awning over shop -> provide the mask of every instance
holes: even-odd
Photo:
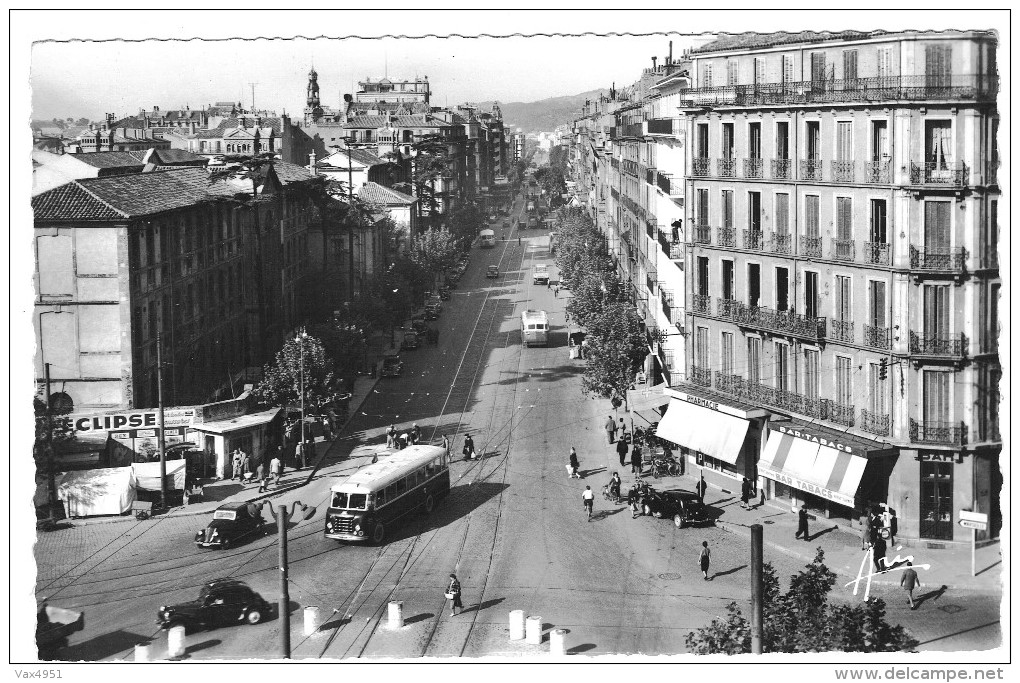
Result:
[[[749,427],[749,421],[679,399],[672,399],[659,425],[655,435],[680,445],[704,453],[713,458],[732,464],[736,462]]]
[[[188,429],[194,431],[217,434],[223,434],[256,427],[272,422],[280,413],[283,408],[274,408],[260,412],[247,414],[224,420],[197,423]]]
[[[854,498],[868,460],[849,452],[841,443],[797,436],[790,430],[771,429],[768,441],[757,465],[759,474],[792,487],[833,501],[848,507],[854,507]]]

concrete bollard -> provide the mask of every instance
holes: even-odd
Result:
[[[186,642],[185,627],[182,625],[177,625],[170,628],[168,632],[168,658],[173,659],[183,657],[186,652]]]
[[[398,629],[403,627],[402,605],[402,601],[390,601],[388,604],[388,627],[391,629]]]
[[[523,610],[514,610],[509,613],[509,628],[511,640],[523,640],[525,637],[525,615]]]
[[[150,645],[149,641],[144,643],[139,643],[135,645],[134,654],[134,662],[150,662]]]
[[[542,638],[542,620],[541,616],[528,616],[526,620],[526,642],[529,644],[533,644],[537,645],[541,644]]]
[[[319,608],[316,606],[308,606],[304,608],[304,635],[307,636],[313,635],[318,630],[319,620]]]
[[[565,656],[567,647],[566,639],[567,631],[564,629],[554,629],[550,635],[550,654],[554,656]]]

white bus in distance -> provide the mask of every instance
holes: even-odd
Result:
[[[496,246],[496,239],[494,231],[490,229],[480,231],[480,246],[483,248],[491,248]]]
[[[548,265],[544,264],[535,264],[533,271],[533,284],[539,284],[546,285],[549,281],[549,272]]]
[[[450,490],[450,480],[447,449],[429,445],[414,445],[401,450],[384,449],[378,452],[379,460],[363,468],[344,481],[331,487],[331,496],[325,522],[325,537],[342,541],[383,543],[387,534],[387,529],[410,513],[420,509],[427,514],[432,512],[437,501],[446,497]]]
[[[526,310],[522,313],[521,324],[521,330],[522,342],[525,348],[532,346],[547,346],[548,342],[548,333],[549,329],[548,316],[545,311]]]

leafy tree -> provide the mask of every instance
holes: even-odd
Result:
[[[452,232],[456,238],[461,249],[466,249],[474,240],[485,225],[485,217],[483,213],[475,202],[463,202],[458,204],[451,215]]]
[[[74,121],[74,125],[81,127],[87,127],[90,122],[89,118],[85,117],[81,117]]]
[[[411,145],[412,153],[412,168],[410,183],[397,183],[393,186],[398,189],[409,189],[418,199],[419,218],[427,218],[427,224],[434,227],[437,222],[439,200],[442,194],[436,191],[437,181],[451,170],[452,162],[449,153],[449,143],[439,135],[425,135]]]
[[[345,378],[354,376],[362,364],[367,346],[367,337],[371,322],[367,309],[368,302],[361,296],[355,303],[359,305],[345,305],[328,323],[312,324],[309,328],[312,335],[321,340],[328,356],[333,363],[338,375]]]
[[[454,265],[460,249],[457,239],[446,229],[437,230],[430,229],[412,239],[409,255],[410,260],[424,272],[430,274],[434,283],[438,282],[440,275]]]
[[[340,388],[333,364],[327,355],[323,343],[314,336],[309,335],[301,337],[288,339],[277,353],[273,363],[265,366],[262,380],[254,387],[253,394],[261,406],[282,406],[300,403],[303,365],[304,396],[306,408],[314,410],[327,404],[333,395],[339,392]]]
[[[763,568],[763,621],[762,652],[818,652],[835,651],[858,652],[889,652],[914,650],[918,644],[901,626],[892,626],[885,620],[885,602],[880,599],[869,599],[860,604],[830,606],[828,598],[837,576],[824,565],[824,552],[819,548],[814,560],[790,579],[790,589],[784,594],[780,592],[778,579],[771,564],[766,563]],[[685,641],[687,647],[697,654],[741,654],[751,652],[750,624],[734,601],[727,606],[727,616],[688,634]]]
[[[51,512],[60,508],[55,482],[55,453],[62,445],[75,439],[75,431],[72,420],[52,409],[48,413],[45,401],[35,398],[34,403],[35,425],[35,438],[33,451],[37,473],[44,473],[47,481],[47,501]]]
[[[562,169],[552,166],[543,166],[536,171],[534,175],[540,186],[550,198],[550,206],[554,202],[558,205],[562,200],[561,195],[566,192],[566,186],[564,176]]]
[[[617,301],[608,303],[603,310],[592,315],[587,324],[586,349],[585,357],[587,362],[582,380],[582,388],[584,392],[621,402],[625,401],[627,389],[633,384],[634,374],[647,353],[637,313],[629,303]]]

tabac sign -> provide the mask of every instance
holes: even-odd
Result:
[[[830,440],[799,428],[788,427],[781,425],[776,425],[771,427],[772,431],[777,431],[781,433],[786,434],[818,444],[821,446],[832,448],[842,452],[862,457],[866,457],[866,452],[859,447]]]
[[[77,432],[91,432],[133,430],[138,429],[156,429],[159,424],[159,410],[149,410],[97,415],[77,415],[69,416],[72,420],[74,428]],[[170,408],[164,410],[164,427],[178,427],[193,426],[195,415],[195,408]]]

